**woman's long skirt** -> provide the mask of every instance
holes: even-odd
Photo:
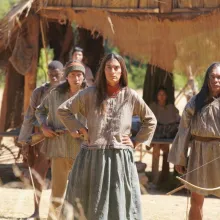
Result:
[[[73,219],[102,220],[142,220],[140,196],[140,189],[138,175],[134,160],[133,151],[130,147],[126,149],[96,149],[82,148],[76,159],[73,169],[70,174],[68,186],[66,194],[66,201],[74,207],[75,218],[71,217]],[[86,218],[81,218],[77,217],[78,213],[82,214],[82,210]]]

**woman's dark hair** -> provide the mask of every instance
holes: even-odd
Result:
[[[74,48],[73,53],[76,52],[82,52],[83,54],[83,48],[82,48],[78,46],[77,46],[75,47]]]
[[[215,68],[220,67],[220,63],[218,62],[214,62],[216,63],[211,64],[206,71],[206,72],[203,85],[200,91],[196,96],[195,101],[195,113],[200,112],[201,112],[201,109],[206,105],[208,100],[210,96],[209,83],[209,77],[211,73],[212,73]]]
[[[169,101],[168,98],[168,94],[167,90],[164,86],[160,86],[157,90],[155,94],[155,95],[154,99],[156,103],[158,103],[158,99],[157,98],[158,94],[160,91],[164,91],[164,93],[165,93],[167,97],[166,101],[166,105],[167,105]]]
[[[56,91],[57,90],[61,93],[63,94],[69,91],[70,90],[70,86],[68,80],[66,79],[56,87]],[[84,75],[84,79],[82,83],[81,87],[83,90],[86,86],[85,76]],[[65,66],[64,70],[74,61],[72,60],[71,60],[67,62]],[[76,62],[75,60],[74,62]]]
[[[102,112],[104,109],[104,102],[107,96],[107,82],[105,74],[105,67],[107,62],[112,59],[116,59],[120,64],[121,68],[121,77],[119,83],[121,88],[126,87],[128,84],[128,74],[124,59],[119,55],[118,54],[110,53],[111,54],[107,54],[102,60],[96,76],[95,84],[97,89],[97,101],[96,99],[97,106]]]

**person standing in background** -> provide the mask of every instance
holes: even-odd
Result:
[[[157,119],[157,126],[154,137],[158,139],[169,139],[174,138],[178,130],[178,129],[180,118],[179,112],[177,108],[172,104],[168,103],[168,94],[166,88],[162,86],[160,86],[156,93],[155,98],[155,102],[151,103],[149,106],[153,112]],[[167,162],[169,151],[169,144],[152,144],[153,149],[152,170],[152,181],[156,186],[158,182],[159,183],[163,182],[168,180],[169,176],[169,163]],[[160,150],[162,150],[163,154],[162,171],[159,178],[159,166]]]
[[[48,66],[48,73],[49,82],[42,85],[34,90],[31,96],[29,106],[24,116],[24,120],[22,125],[18,139],[18,143],[22,144],[22,151],[24,162],[34,170],[38,174],[39,174],[41,179],[44,180],[50,166],[50,161],[46,158],[45,154],[41,152],[42,144],[44,143],[40,143],[34,146],[30,146],[30,139],[32,134],[40,131],[39,125],[35,116],[35,111],[38,105],[42,102],[44,98],[53,88],[59,84],[63,76],[63,65],[61,62],[53,60]],[[33,175],[34,184],[37,191],[38,191],[37,196],[35,199],[35,209],[33,215],[30,217],[39,217],[39,208],[40,200],[42,189],[42,184],[37,180],[35,175]]]
[[[89,88],[89,86],[93,86],[94,84],[94,77],[90,68],[85,64],[84,63],[85,71],[85,76],[86,84]],[[72,60],[77,60],[83,63],[84,56],[83,53],[83,49],[79,47],[75,47],[73,53],[72,58],[74,59]]]

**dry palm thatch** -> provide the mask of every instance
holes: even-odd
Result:
[[[11,9],[7,15],[1,20],[0,25],[0,40],[4,42],[6,47],[8,46],[9,40],[11,36],[13,28],[16,26],[21,26],[19,19],[19,17],[26,9],[26,16],[25,14],[26,18],[31,8],[32,4],[34,0],[24,0],[22,1]]]
[[[80,26],[87,29],[99,31],[105,38],[110,40],[115,45],[119,48],[122,53],[138,59],[142,59],[150,57],[151,64],[158,66],[168,71],[173,71],[173,63],[177,58],[177,67],[184,71],[186,70],[184,68],[191,63],[197,68],[208,65],[212,61],[219,59],[218,49],[220,46],[220,31],[218,31],[220,26],[220,15],[219,10],[217,10],[211,14],[201,16],[192,20],[178,21],[163,20],[162,21],[155,17],[146,17],[141,20],[135,17],[130,17],[120,16],[99,10],[91,10],[80,13],[74,11],[70,9],[67,9],[60,12],[60,16],[66,17]]]
[[[220,14],[218,9],[209,14],[203,15],[190,20],[176,20],[174,21],[167,19],[162,20],[155,16],[142,16],[141,19],[138,15],[132,17],[127,14],[120,15],[99,9],[92,8],[81,12],[74,10],[73,5],[81,1],[68,1],[54,0],[40,1],[28,0],[22,2],[9,13],[0,24],[0,37],[8,41],[12,29],[16,22],[19,15],[26,10],[27,14],[30,9],[34,1],[34,9],[42,16],[55,19],[59,22],[68,19],[79,26],[93,31],[97,31],[103,35],[105,39],[109,39],[112,43],[118,47],[122,53],[138,59],[150,59],[150,63],[166,70],[172,73],[174,60],[176,69],[183,71],[191,64],[194,72],[199,70],[208,65],[213,61],[219,59],[218,50],[220,43],[219,39],[220,35],[219,27],[220,19]],[[62,7],[47,10],[47,5],[54,6],[60,6]],[[89,1],[83,1],[85,3]]]

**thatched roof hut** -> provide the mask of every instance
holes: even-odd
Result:
[[[1,32],[4,36],[4,45],[0,45],[0,51],[8,40],[10,35],[14,36],[14,32],[19,23],[27,19],[28,17],[19,21],[18,16],[25,12],[26,17],[30,11],[36,12],[42,19],[53,20],[63,24],[67,21],[75,22],[79,26],[93,31],[97,31],[119,48],[122,53],[135,57],[139,59],[150,58],[152,64],[159,66],[169,71],[173,70],[172,62],[178,55],[187,60],[183,62],[188,62],[191,58],[187,51],[184,51],[184,57],[181,48],[185,42],[192,43],[192,47],[205,54],[209,51],[210,45],[218,47],[219,31],[218,33],[219,13],[218,8],[220,4],[219,0],[165,0],[161,1],[155,0],[85,0],[61,0],[35,0],[29,0],[21,3],[10,12],[3,20],[3,25],[1,25]],[[202,58],[200,58],[198,54],[194,54],[198,65],[206,61]],[[213,57],[217,59],[218,57],[212,53]]]
[[[8,13],[0,23],[0,66],[7,66],[6,84],[5,89],[1,113],[1,120],[3,120],[0,127],[0,131],[4,130],[11,126],[18,126],[21,121],[21,116],[22,108],[14,110],[16,106],[24,101],[24,110],[28,106],[30,95],[36,84],[36,71],[40,48],[50,46],[55,50],[55,58],[65,62],[67,59],[73,43],[74,37],[71,27],[71,23],[73,22],[82,28],[88,29],[89,31],[82,30],[80,33],[83,40],[82,44],[87,47],[86,51],[89,63],[94,70],[103,52],[103,39],[107,39],[119,48],[122,54],[131,56],[138,59],[143,60],[147,59],[151,64],[159,67],[167,71],[172,72],[174,66],[184,72],[190,65],[194,72],[199,71],[206,66],[212,61],[219,59],[218,49],[220,45],[220,33],[219,29],[220,15],[219,10],[220,0],[165,0],[161,1],[157,0],[27,0],[21,2]],[[8,97],[13,97],[12,101],[8,101]],[[92,41],[90,34],[95,37]],[[16,92],[11,91],[12,86]]]

